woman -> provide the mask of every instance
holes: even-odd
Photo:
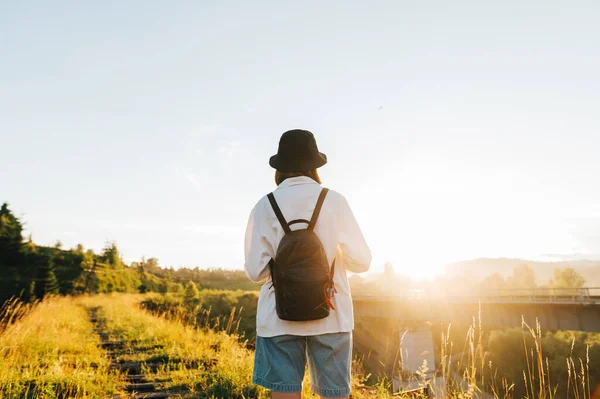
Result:
[[[253,382],[271,390],[273,399],[301,399],[302,382],[307,358],[310,372],[312,391],[324,398],[349,398],[351,384],[352,332],[354,326],[352,302],[346,270],[353,272],[364,272],[368,270],[371,260],[371,253],[345,198],[331,189],[326,196],[313,230],[321,242],[329,265],[336,264],[333,276],[335,294],[329,301],[331,308],[329,316],[317,320],[305,321],[288,321],[280,319],[276,311],[276,297],[271,279],[269,263],[276,255],[278,245],[285,233],[267,196],[263,197],[252,210],[247,227],[245,243],[245,269],[249,278],[256,282],[268,279],[262,286],[259,297],[257,315],[257,335]],[[278,186],[273,195],[286,220],[296,222],[290,225],[291,230],[307,228],[300,220],[310,220],[322,189],[317,169],[327,162],[325,154],[319,152],[313,133],[303,130],[292,130],[283,134],[280,140],[278,153],[270,158],[270,165],[276,169],[275,180]]]

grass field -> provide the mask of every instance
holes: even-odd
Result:
[[[260,291],[262,283],[255,283],[249,280],[240,282],[236,280],[232,281],[226,280],[217,280],[215,281],[206,281],[202,283],[203,288],[207,289],[228,290],[256,291]]]
[[[137,376],[174,398],[267,398],[271,395],[265,390],[252,384],[253,352],[242,337],[237,335],[237,320],[234,311],[229,319],[217,316],[218,324],[211,320],[201,321],[187,317],[185,312],[165,314],[143,310],[140,303],[152,296],[135,294],[110,294],[94,296],[51,297],[40,303],[5,312],[4,329],[0,331],[0,399],[32,398],[50,399],[77,398],[109,398],[119,395],[131,398],[132,377]],[[590,369],[589,346],[585,358],[567,357],[568,385],[560,387],[550,377],[548,359],[542,353],[543,334],[537,326],[524,328],[523,343],[526,356],[522,365],[526,394],[516,396],[513,381],[495,379],[487,348],[483,344],[481,326],[475,324],[468,330],[463,353],[455,353],[448,334],[442,334],[442,350],[438,366],[439,376],[447,382],[448,392],[441,393],[441,398],[516,398],[557,399],[562,398],[595,399],[593,379],[595,371]],[[374,386],[364,386],[367,376],[360,362],[354,361],[352,399],[390,398],[388,379],[370,379]],[[315,398],[305,382],[304,398]],[[8,324],[11,314],[22,315],[19,319]],[[245,293],[230,294],[231,298],[243,297]],[[213,298],[215,293],[207,292],[204,299]],[[481,387],[492,393],[483,395]]]
[[[137,295],[116,294],[90,297],[57,297],[48,299],[37,305],[24,317],[7,328],[0,337],[0,397],[4,399],[23,398],[101,398],[126,393],[127,374],[117,366],[140,364],[140,371],[148,381],[159,381],[162,390],[170,392],[170,397],[185,398],[270,398],[267,391],[250,383],[254,354],[241,343],[230,325],[229,332],[189,326],[182,321],[158,317],[140,309],[138,305],[143,296]],[[375,389],[361,389],[354,393],[355,398],[382,397]],[[113,352],[111,360],[103,342],[122,343],[119,352]],[[315,397],[306,390],[305,398]]]
[[[41,303],[21,319],[7,328],[0,337],[0,398],[46,398],[65,397],[92,398],[117,393],[119,384],[119,376],[108,370],[109,362],[99,346],[99,337],[92,332],[92,325],[83,306],[70,298],[56,298]]]

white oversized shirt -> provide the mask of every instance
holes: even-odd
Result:
[[[252,210],[247,227],[245,239],[245,270],[249,278],[256,282],[267,280],[261,288],[259,296],[256,322],[258,336],[269,337],[287,334],[303,336],[352,331],[354,327],[352,300],[346,270],[357,273],[368,271],[371,260],[371,253],[353,214],[344,196],[330,189],[327,195],[314,230],[321,241],[330,265],[336,260],[333,280],[337,291],[331,302],[335,308],[327,318],[311,321],[284,321],[277,317],[274,290],[271,286],[270,274],[268,263],[275,256],[279,242],[285,234],[266,196],[261,199]],[[297,219],[310,220],[322,187],[309,177],[301,176],[284,180],[274,192],[274,196],[287,222]],[[296,223],[289,226],[293,230],[307,228],[306,223]]]

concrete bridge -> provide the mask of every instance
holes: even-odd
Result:
[[[497,327],[501,328],[514,327],[521,327],[524,320],[530,327],[535,328],[537,318],[543,330],[575,330],[589,332],[600,332],[600,286],[574,289],[548,289],[491,291],[461,296],[434,294],[419,290],[413,290],[396,295],[354,295],[354,312],[357,317],[369,316],[390,319],[397,322],[400,338],[399,352],[403,371],[413,375],[415,379],[424,378],[416,374],[425,360],[428,365],[435,365],[434,346],[431,329],[426,323],[478,324],[480,318],[483,328]],[[446,389],[444,381],[437,378],[437,385],[428,387],[428,397],[437,397]],[[394,391],[409,391],[412,387],[411,382],[401,382],[396,375],[391,375],[393,381]],[[435,367],[430,367],[425,377],[426,380],[434,380]],[[494,397],[482,392],[478,397],[483,398]]]
[[[479,314],[483,326],[492,327],[521,327],[523,320],[533,328],[538,319],[543,330],[574,330],[588,332],[600,332],[600,286],[572,289],[500,290],[462,296],[449,296],[427,293],[420,290],[413,290],[397,295],[375,296],[359,295],[354,297],[354,311],[356,316],[369,316],[395,319],[404,325],[417,324],[424,322],[463,324],[472,324],[474,319],[478,324]]]

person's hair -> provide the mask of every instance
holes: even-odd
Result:
[[[319,184],[322,184],[317,169],[313,169],[313,170],[297,172],[284,172],[276,169],[275,176],[275,181],[278,186],[285,180],[288,178],[303,176],[309,177],[315,181]]]

